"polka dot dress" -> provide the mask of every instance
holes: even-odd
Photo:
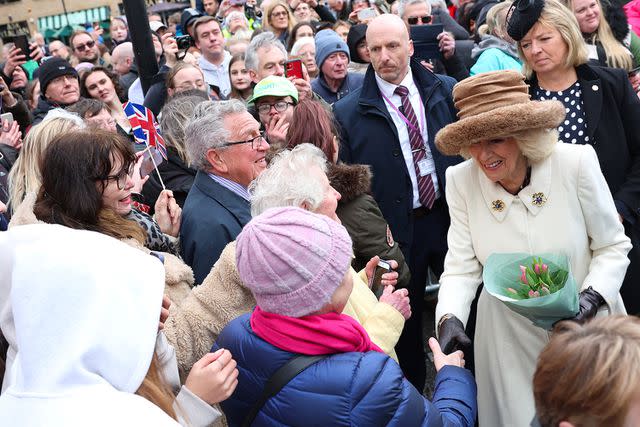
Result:
[[[547,100],[556,100],[562,102],[565,107],[566,115],[564,122],[558,126],[559,140],[561,142],[575,144],[584,144],[589,143],[589,138],[587,134],[587,129],[586,118],[582,100],[580,83],[577,81],[572,86],[563,91],[549,91],[539,87],[534,88],[533,99],[542,101]]]

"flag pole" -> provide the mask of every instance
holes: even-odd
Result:
[[[166,190],[166,188],[161,176],[157,165],[154,158],[153,154],[150,151],[150,157],[154,166],[156,172],[163,190]],[[147,150],[150,150],[150,148],[151,147],[147,146]]]

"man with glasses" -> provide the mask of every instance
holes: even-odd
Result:
[[[101,57],[98,45],[89,32],[82,30],[80,30],[73,33],[70,38],[70,44],[72,48],[73,54],[77,59],[79,63],[86,62],[90,63],[96,66],[105,66],[110,68],[110,64],[107,64]]]
[[[253,104],[258,117],[263,127],[267,139],[270,145],[285,146],[287,131],[293,116],[294,108],[298,101],[298,93],[296,88],[290,81],[283,77],[275,76],[268,76],[257,84],[254,88],[252,97],[248,101],[249,104]]]
[[[58,57],[52,57],[41,64],[37,71],[40,84],[41,92],[37,106],[33,113],[34,116],[33,125],[40,123],[51,109],[69,106],[76,103],[80,99],[79,80],[77,71],[71,65],[68,61]]]
[[[418,25],[442,24],[444,31],[438,35],[437,39],[442,57],[442,61],[434,59],[429,62],[422,63],[433,72],[439,74],[446,74],[460,81],[469,76],[469,71],[464,64],[461,57],[456,54],[456,44],[455,39],[449,28],[453,28],[457,33],[459,25],[446,13],[441,13],[434,10],[432,15],[432,7],[428,0],[399,0],[398,13],[408,27]],[[468,39],[468,33],[460,27],[459,29],[463,31]]]
[[[266,167],[265,155],[270,147],[260,130],[260,125],[247,110],[244,103],[238,100],[223,101],[206,101],[197,106],[185,129],[187,153],[190,163],[198,171],[184,204],[180,231],[182,256],[184,261],[192,267],[197,285],[203,282],[226,245],[235,239],[247,222],[251,219],[249,185]]]

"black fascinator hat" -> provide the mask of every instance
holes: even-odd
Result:
[[[545,4],[543,0],[516,0],[510,8],[507,21],[507,32],[511,38],[517,41],[521,40],[539,19]]]

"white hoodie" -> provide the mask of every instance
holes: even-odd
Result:
[[[0,426],[175,426],[179,424],[150,402],[135,394],[149,368],[155,343],[164,285],[164,268],[159,260],[106,235],[88,231],[73,230],[61,226],[40,224],[21,226],[0,234],[0,281],[9,281],[11,307],[15,324],[15,337],[18,350],[12,370],[10,385],[0,397]]]

